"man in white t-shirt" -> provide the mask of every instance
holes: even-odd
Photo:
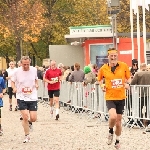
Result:
[[[25,143],[30,141],[29,132],[29,124],[28,120],[30,117],[30,122],[35,122],[37,118],[37,99],[38,101],[37,92],[38,87],[37,74],[37,69],[34,67],[30,66],[30,62],[31,62],[30,58],[28,56],[24,56],[21,58],[21,62],[22,66],[18,68],[17,68],[12,78],[11,77],[12,83],[12,87],[14,92],[16,92],[16,97],[18,101],[19,107],[19,109],[23,118],[22,123],[24,130],[25,134],[25,138],[23,142]]]
[[[5,78],[8,80],[8,88],[9,102],[10,106],[9,110],[12,111],[12,96],[14,95],[16,103],[15,111],[19,110],[18,109],[16,98],[16,94],[12,92],[14,91],[13,90],[11,86],[11,78],[13,75],[16,69],[15,66],[15,64],[12,60],[9,64],[9,68],[6,70],[8,74],[9,75]]]

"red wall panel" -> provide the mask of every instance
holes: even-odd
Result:
[[[132,60],[132,53],[126,54],[121,54],[123,50],[124,51],[131,51],[132,49],[132,45],[131,38],[119,38],[118,50],[119,60],[124,62],[128,64],[130,66],[131,66]],[[90,62],[89,49],[89,45],[92,44],[110,43],[113,43],[113,39],[111,38],[107,38],[105,39],[94,39],[86,40],[84,44],[85,50],[84,48],[85,52],[85,65],[88,65]],[[145,62],[144,61],[144,49],[143,38],[140,38],[140,43],[141,59],[141,63]],[[135,59],[138,59],[138,51],[137,40],[138,39],[134,38],[134,53]]]

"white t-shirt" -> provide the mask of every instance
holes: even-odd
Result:
[[[9,68],[6,70],[8,74],[8,77],[12,76],[10,77],[12,77],[16,69],[17,68],[10,69],[12,68]],[[11,87],[11,79],[8,79],[8,87]]]
[[[13,75],[11,79],[11,80],[16,83],[15,84],[17,89],[16,98],[20,100],[29,101],[37,101],[38,99],[37,94],[37,90],[35,86],[35,80],[37,80],[37,69],[34,67],[30,66],[30,67],[29,71],[23,71],[22,67],[17,68]]]

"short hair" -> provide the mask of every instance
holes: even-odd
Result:
[[[114,51],[118,52],[116,48],[109,48],[108,50],[108,54],[112,51]]]
[[[15,62],[14,61],[10,61],[9,64],[11,63],[15,64]]]
[[[58,68],[63,68],[65,66],[61,63],[59,63],[58,66]]]
[[[79,63],[75,63],[75,65],[74,65],[77,70],[80,70],[80,64]]]
[[[140,68],[146,67],[148,66],[144,63],[141,63],[140,66]]]
[[[31,61],[30,57],[28,56],[22,56],[20,61],[22,64],[22,60],[27,60]]]

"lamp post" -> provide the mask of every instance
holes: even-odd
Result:
[[[107,0],[107,5],[108,9],[107,10],[109,16],[110,14],[109,20],[110,18],[112,26],[113,38],[113,48],[114,46],[117,50],[118,47],[117,42],[118,35],[117,37],[117,13],[119,13],[120,9],[120,0]]]

